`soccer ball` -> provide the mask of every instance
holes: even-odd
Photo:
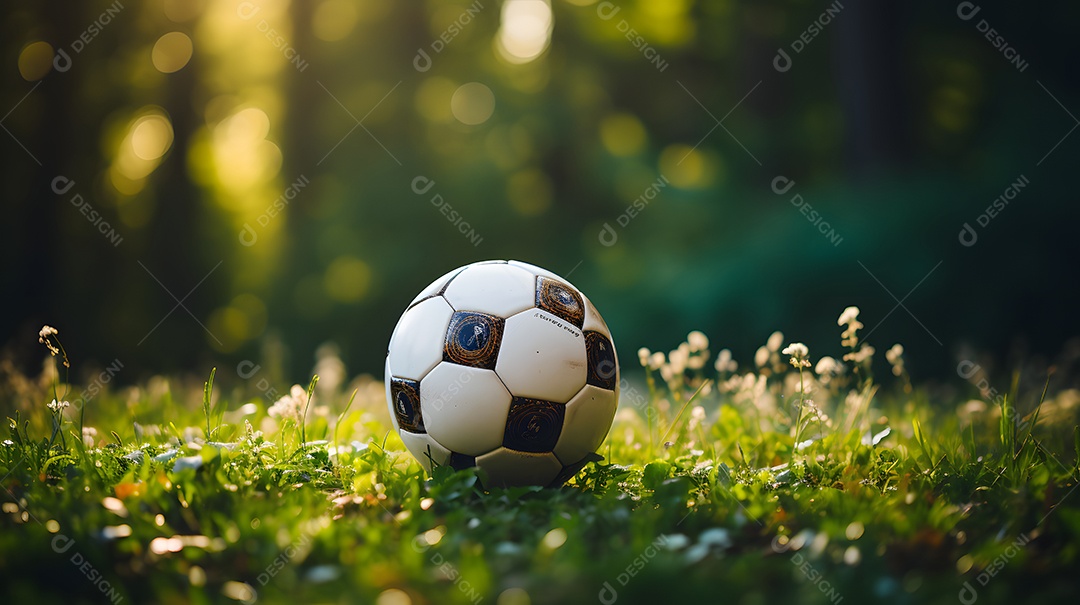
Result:
[[[609,431],[616,410],[620,379],[617,357],[609,329],[590,301],[568,281],[539,267],[516,261],[485,261],[458,268],[435,280],[414,299],[397,323],[390,340],[385,372],[387,400],[392,421],[407,449],[429,471],[444,464],[456,469],[477,466],[486,473],[488,487],[562,484],[592,458]]]

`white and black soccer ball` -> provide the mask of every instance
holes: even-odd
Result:
[[[448,465],[457,469],[477,466],[487,474],[489,486],[549,485],[562,483],[580,469],[605,439],[616,411],[620,379],[617,357],[609,328],[588,298],[566,280],[539,267],[516,261],[485,261],[455,269],[432,282],[408,305],[391,336],[385,369],[386,391],[391,419],[406,447],[430,473],[434,466]]]

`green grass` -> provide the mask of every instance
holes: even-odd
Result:
[[[51,412],[45,404],[69,388],[47,372],[41,380],[8,375],[1,404],[11,415],[0,451],[0,562],[3,603],[174,603],[197,602],[342,603],[617,603],[958,603],[1073,602],[1080,540],[1077,452],[1080,447],[1076,391],[1026,393],[1016,383],[1008,396],[979,404],[976,387],[958,379],[950,391],[912,388],[902,368],[874,382],[869,361],[848,360],[846,372],[824,379],[812,368],[792,368],[774,345],[759,368],[716,372],[699,344],[671,353],[637,382],[624,383],[622,408],[600,453],[606,460],[590,464],[561,489],[481,490],[476,473],[439,468],[429,479],[390,428],[380,381],[361,378],[348,388],[318,388],[312,380],[300,423],[272,418],[250,384],[234,378],[222,394],[223,371],[201,385],[156,378],[141,386],[97,395],[84,407]],[[80,422],[97,431],[83,440]]]

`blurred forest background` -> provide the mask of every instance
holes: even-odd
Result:
[[[746,365],[773,329],[810,345],[812,357],[841,352],[835,319],[846,305],[858,305],[880,355],[894,342],[904,343],[914,377],[955,377],[959,358],[995,359],[996,368],[1077,349],[1076,186],[1080,81],[1075,78],[1077,3],[1030,6],[958,2],[906,4],[735,0],[630,2],[551,1],[233,0],[90,1],[5,4],[0,38],[3,295],[0,299],[0,339],[8,356],[29,370],[41,365],[36,331],[45,323],[57,326],[80,375],[121,360],[120,382],[134,382],[153,372],[205,373],[251,359],[284,383],[305,382],[319,352],[337,351],[351,372],[379,373],[389,335],[400,313],[420,288],[454,266],[489,258],[518,258],[566,275],[599,306],[629,367],[640,345],[665,351],[699,328]],[[1016,195],[984,226],[979,217],[1009,190]],[[647,202],[632,219],[625,211],[638,200]]]

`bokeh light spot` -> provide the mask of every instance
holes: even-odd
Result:
[[[451,110],[455,118],[460,122],[467,125],[478,125],[488,120],[494,112],[495,98],[490,88],[480,82],[471,82],[462,85],[454,92],[450,104]]]
[[[510,177],[507,184],[507,196],[515,210],[525,216],[537,216],[548,210],[552,204],[553,188],[551,181],[542,171],[534,169],[530,169],[517,172]]]
[[[931,97],[931,114],[934,120],[941,128],[954,132],[962,132],[967,129],[973,114],[973,103],[966,91],[956,86],[943,86],[934,91]]]
[[[225,306],[212,312],[207,322],[207,327],[210,333],[206,336],[210,344],[223,352],[233,352],[250,337],[251,331],[247,316],[240,310],[232,306]]]
[[[231,137],[249,139],[263,139],[269,134],[270,124],[269,116],[261,109],[254,107],[248,107],[239,111],[229,119],[226,125],[226,136]]]
[[[160,37],[154,45],[151,55],[152,62],[155,68],[164,73],[173,73],[183,68],[190,61],[193,51],[193,45],[190,38],[182,32],[169,32]]]
[[[258,297],[252,294],[245,293],[237,296],[232,301],[231,306],[244,314],[249,330],[248,338],[254,338],[260,336],[264,331],[267,325],[268,315],[267,308],[263,301]]]
[[[173,140],[173,132],[170,122],[163,116],[159,114],[151,114],[138,119],[132,129],[131,134],[131,143],[134,154],[141,159],[150,161],[160,159],[170,147]]]
[[[324,41],[338,41],[348,37],[355,27],[359,16],[356,3],[348,0],[325,0],[316,8],[312,17],[312,29],[315,36]]]
[[[114,188],[118,192],[126,196],[132,196],[138,193],[142,190],[145,183],[145,179],[129,179],[119,168],[119,166],[114,164],[108,171],[109,182]]]
[[[352,303],[362,300],[369,290],[372,278],[372,271],[366,262],[351,256],[340,256],[329,265],[324,275],[324,288],[328,296],[335,301],[346,303]]]
[[[412,601],[407,593],[398,589],[388,589],[379,594],[376,600],[376,605],[411,605]]]
[[[282,156],[280,148],[273,142],[265,138],[269,135],[271,124],[268,114],[258,107],[245,107],[214,126],[212,140],[214,164],[218,179],[223,188],[236,195],[244,195],[253,187],[272,179],[280,171]]]
[[[512,587],[503,591],[497,598],[496,605],[531,605],[531,599],[528,593],[523,588],[517,587]]]
[[[549,45],[553,26],[552,8],[547,0],[508,0],[502,5],[501,18],[501,25],[496,38],[496,45],[500,56],[508,62],[517,64],[529,62],[540,56]]]
[[[684,189],[698,189],[707,187],[712,184],[719,168],[710,156],[701,150],[684,145],[678,144],[666,147],[661,153],[659,163],[660,172],[668,178],[674,186]]]
[[[544,547],[550,550],[554,550],[560,548],[567,541],[567,532],[562,528],[556,528],[549,531],[542,540],[542,543]]]
[[[140,181],[152,173],[160,163],[162,158],[170,148],[174,137],[171,122],[160,108],[151,106],[140,110],[130,124],[117,152],[112,168],[117,174],[111,176],[110,181],[119,193],[127,194],[141,190],[142,185]]]
[[[54,53],[54,49],[49,43],[42,41],[36,41],[24,47],[18,58],[18,68],[21,76],[28,81],[36,81],[41,79],[51,70]]]
[[[636,116],[626,113],[615,113],[604,118],[600,126],[600,134],[602,143],[609,153],[618,156],[626,156],[635,154],[641,151],[644,145],[646,138],[645,130],[641,122]]]
[[[432,77],[424,80],[418,88],[415,100],[416,109],[423,117],[433,122],[449,122],[453,117],[451,110],[451,100],[455,91],[455,86],[450,80],[440,77]]]

